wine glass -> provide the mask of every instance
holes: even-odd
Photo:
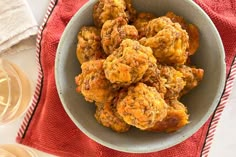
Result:
[[[10,122],[15,120],[21,116],[26,110],[29,105],[32,95],[31,84],[25,73],[16,65],[5,59],[0,58],[0,125],[2,125]]]

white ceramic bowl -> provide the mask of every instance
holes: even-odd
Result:
[[[59,44],[56,57],[55,72],[57,89],[62,103],[68,115],[79,129],[89,137],[95,141],[107,147],[124,152],[132,152],[141,153],[152,152],[162,150],[177,144],[183,141],[195,133],[207,120],[216,108],[222,94],[224,87],[226,74],[225,65],[225,58],[224,51],[220,37],[213,23],[204,11],[197,5],[193,1],[189,0],[133,0],[134,7],[139,11],[145,11],[154,13],[158,16],[164,15],[168,11],[172,11],[178,15],[182,16],[188,21],[197,25],[200,31],[200,46],[197,52],[193,57],[192,60],[197,67],[202,67],[205,71],[204,78],[200,85],[183,98],[184,103],[188,108],[190,115],[190,124],[178,131],[172,134],[144,132],[133,128],[129,131],[125,133],[117,133],[97,123],[94,117],[95,107],[84,100],[84,97],[75,91],[76,86],[74,82],[74,77],[81,72],[80,65],[77,60],[76,55],[77,34],[80,28],[85,25],[93,25],[92,9],[96,1],[91,0],[78,11],[68,24],[63,34]]]

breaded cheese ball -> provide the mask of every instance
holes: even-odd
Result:
[[[95,5],[93,9],[93,15],[94,23],[97,27],[101,28],[106,21],[108,20],[112,20],[118,17],[120,17],[124,18],[127,22],[129,21],[133,21],[136,15],[136,10],[132,7],[131,0],[99,0]]]
[[[151,37],[155,36],[158,32],[162,30],[168,25],[173,25],[173,23],[170,19],[170,18],[163,16],[161,17],[160,17],[153,19],[150,21],[148,23],[146,27],[146,37]]]
[[[150,70],[150,74],[148,79],[144,80],[145,77],[142,78],[144,79],[140,80],[149,86],[157,88],[156,89],[164,99],[178,99],[180,96],[180,94],[184,88],[186,84],[185,80],[184,79],[184,75],[179,71],[174,68],[175,67],[170,66],[157,64],[155,68],[151,69]],[[152,73],[151,71],[152,69]]]
[[[118,132],[125,132],[129,130],[130,126],[121,118],[117,112],[116,105],[112,104],[114,103],[107,102],[109,103],[105,103],[96,108],[95,117],[98,122],[104,126],[110,128],[115,131]]]
[[[160,72],[158,68],[157,67],[156,60],[154,56],[152,55],[150,55],[149,59],[149,63],[148,68],[144,74],[141,80],[141,82],[153,82],[157,79],[159,79],[158,76]]]
[[[167,113],[167,105],[160,95],[156,90],[154,87],[150,87],[146,85],[143,83],[136,83],[138,84],[129,87],[127,92],[125,93],[121,93],[124,95],[119,98],[119,99],[117,103],[117,108],[118,114],[122,117],[125,122],[142,130],[153,127],[158,121],[161,121],[166,117]]]
[[[137,82],[142,79],[143,76],[147,70],[149,66],[150,59],[148,58],[152,57],[152,52],[151,48],[140,45],[138,41],[135,41],[130,39],[127,39],[123,40],[120,46],[114,53],[107,57],[105,61],[104,62],[103,66],[105,73],[106,78],[112,83],[121,86],[127,86],[133,83]]]
[[[178,130],[189,123],[189,116],[187,112],[187,108],[180,102],[177,100],[168,100],[166,103],[168,104],[167,115],[162,121],[158,121],[153,127],[146,129],[150,131],[166,132],[168,133],[173,132]]]
[[[154,65],[150,67],[150,65],[148,69],[141,80],[139,81],[142,82],[149,86],[154,87],[155,87],[157,91],[161,96],[164,100],[164,95],[166,94],[167,90],[165,86],[165,83],[168,81],[163,77],[161,77],[161,72],[159,68],[160,67],[156,65],[158,64],[154,64]]]
[[[126,20],[124,18],[120,17],[117,18],[113,20],[110,20],[106,21],[103,26],[101,31],[101,35],[102,41],[101,39],[102,46],[106,54],[109,55],[113,53],[113,51],[119,47],[122,40],[127,39],[134,39],[134,40],[138,39],[138,33],[137,29],[133,26],[132,25],[128,25]]]
[[[148,59],[148,68],[144,74],[142,78],[141,82],[147,82],[148,79],[150,81],[151,80],[153,81],[159,78],[157,76],[159,73],[159,69],[157,67],[157,61],[156,59],[151,52],[147,51],[146,54],[147,54],[149,58]]]
[[[139,34],[139,38],[141,38],[145,36],[146,36],[147,26],[149,21],[155,18],[155,15],[151,13],[145,12],[141,12],[139,13],[138,13],[137,17],[133,24],[136,28],[137,29]]]
[[[106,79],[104,72],[103,67],[104,60],[91,60],[93,61],[84,62],[81,67],[82,71],[83,72],[76,77],[75,76],[75,81],[77,85],[77,86],[76,90],[84,96],[87,101],[92,102],[94,101],[98,103],[103,103],[112,101],[112,99],[116,96],[117,92],[117,90],[112,88],[110,81]]]
[[[106,56],[102,49],[101,44],[100,30],[93,26],[83,26],[79,32],[77,37],[78,41],[76,53],[78,59],[81,64],[90,60],[93,60],[104,59]]]
[[[165,16],[171,19],[172,22],[176,22],[180,24],[182,28],[186,30],[189,36],[189,48],[187,50],[189,55],[193,55],[197,50],[199,46],[199,31],[197,27],[193,24],[190,24],[186,23],[186,22],[183,17],[177,15],[172,12],[167,12],[167,14]]]
[[[166,89],[166,93],[164,94],[164,98],[167,99],[178,99],[180,95],[180,93],[184,88],[186,84],[183,74],[179,71],[174,68],[175,67],[170,66],[158,65],[158,67],[160,70],[160,77],[166,81],[163,81],[164,85]]]
[[[154,56],[156,57],[157,61],[164,64],[173,65],[180,65],[184,64],[187,60],[188,56],[188,54],[186,50],[189,46],[188,41],[188,35],[186,31],[182,29],[180,25],[176,23],[174,24],[165,26],[165,28],[159,31],[154,37],[144,38],[141,39],[140,42],[142,45],[147,46],[152,48]]]
[[[129,20],[128,19],[127,15],[125,11],[126,9],[126,5],[124,0],[99,0],[94,6],[93,11],[93,15],[94,23],[97,27],[101,28],[104,23],[108,20],[110,20],[114,19],[118,17],[122,17],[127,20]]]
[[[181,65],[181,66],[175,68],[183,74],[183,79],[186,83],[186,85],[185,85],[183,90],[181,91],[181,95],[187,94],[187,93],[195,87],[198,86],[198,85],[203,78],[204,72],[204,70],[199,68],[191,67],[185,65]]]

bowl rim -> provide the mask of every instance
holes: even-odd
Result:
[[[60,52],[62,48],[65,41],[65,35],[68,34],[70,28],[76,20],[80,13],[84,11],[90,5],[97,1],[98,0],[90,0],[85,4],[76,12],[67,25],[63,33],[59,42],[56,54],[55,61],[55,65],[54,69],[55,75],[56,86],[59,97],[64,109],[69,117],[78,128],[79,129],[87,136],[96,142],[114,150],[130,153],[149,153],[158,151],[166,149],[176,145],[183,141],[184,141],[198,131],[209,118],[215,111],[216,110],[222,96],[223,95],[226,82],[226,71],[225,54],[224,47],[222,41],[222,40],[218,31],[211,19],[203,9],[197,4],[193,1],[186,0],[182,0],[184,1],[193,7],[195,7],[199,12],[201,15],[206,17],[217,38],[219,41],[220,52],[222,52],[221,61],[221,65],[222,73],[220,76],[220,84],[219,84],[217,89],[218,93],[216,96],[209,109],[197,124],[186,132],[184,136],[181,136],[174,141],[176,142],[169,143],[165,145],[160,145],[162,146],[150,149],[149,149],[145,151],[141,150],[138,150],[134,148],[131,149],[118,146],[118,145],[107,142],[97,137],[91,133],[78,122],[77,121],[73,116],[70,111],[67,107],[62,93],[59,92],[61,88],[60,84],[59,79],[57,79],[59,74],[59,70],[57,68],[59,64],[60,60]]]

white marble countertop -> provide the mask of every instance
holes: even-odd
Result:
[[[217,128],[211,148],[209,153],[209,157],[223,157],[221,156],[230,157],[236,157],[236,141],[233,139],[236,139],[236,133],[235,135],[236,129],[236,115],[236,83],[234,83],[233,91],[225,108],[223,112]],[[10,54],[5,57],[18,65],[23,69],[24,69],[26,73],[30,74],[30,78],[35,85],[37,77],[37,72],[35,60],[35,51],[26,51],[22,53],[18,54]],[[15,141],[16,135],[21,124],[23,116],[16,121],[6,125],[0,127],[0,144],[16,143]],[[50,0],[27,0],[38,23],[40,25],[42,22]],[[35,152],[41,157],[54,157],[52,155],[38,151]],[[25,60],[30,61],[25,65]]]

